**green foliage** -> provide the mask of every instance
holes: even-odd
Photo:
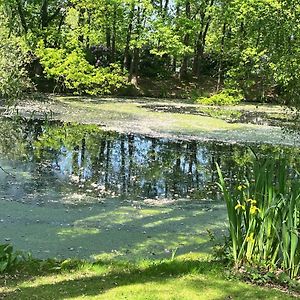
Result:
[[[25,67],[27,57],[22,50],[20,46],[20,40],[12,37],[8,39],[8,31],[1,29],[1,21],[0,23],[0,98],[4,98],[6,101],[10,102],[19,98],[22,96],[23,92],[30,88],[31,86]],[[1,13],[0,16],[1,19]]]
[[[300,239],[299,235],[300,217],[300,186],[297,176],[298,173],[290,169],[285,159],[275,161],[270,159],[262,160],[256,158],[253,163],[253,168],[248,170],[248,174],[246,179],[240,178],[242,183],[233,192],[229,190],[219,167],[217,165],[220,182],[219,185],[222,191],[227,207],[231,245],[231,253],[233,261],[238,268],[243,265],[258,266],[268,269],[281,268],[292,278],[297,278],[300,274]]]
[[[185,45],[182,41],[181,36],[177,32],[173,25],[168,24],[164,24],[161,20],[159,20],[153,23],[153,31],[150,36],[149,40],[152,45],[151,54],[155,54],[159,57],[166,55],[172,55],[177,57],[181,57],[183,55],[188,54],[192,54],[192,48]]]
[[[17,265],[19,257],[18,253],[15,253],[12,246],[8,244],[2,244],[4,245],[0,245],[0,273],[3,273],[9,270]]]
[[[139,84],[139,76],[162,78],[180,75],[181,79],[198,78],[207,73],[214,79],[216,91],[221,86],[240,90],[245,100],[267,102],[283,102],[293,106],[300,106],[300,45],[298,35],[300,28],[299,20],[300,16],[299,1],[260,0],[210,1],[171,1],[167,0],[155,1],[146,0],[134,1],[123,0],[105,1],[101,0],[67,1],[31,1],[27,0],[17,1],[7,0],[0,3],[0,11],[1,27],[5,28],[5,35],[1,36],[1,43],[10,42],[16,37],[26,41],[26,46],[30,53],[37,54],[44,68],[47,79],[54,79],[62,89],[77,93],[86,93],[94,95],[113,93],[126,84],[125,75],[137,88]],[[14,69],[23,70],[25,58],[5,46],[7,54],[0,53],[5,61],[2,94],[20,95],[18,87],[23,85],[24,74],[9,76],[6,70],[12,74]],[[42,76],[38,60],[32,54],[29,74],[47,87],[47,82]],[[238,101],[225,94],[221,93],[203,101],[209,103],[234,103]],[[7,62],[16,62],[13,66]],[[43,41],[44,47],[38,44]]]
[[[239,90],[233,89],[225,89],[220,92],[209,97],[201,97],[196,101],[200,104],[209,105],[235,105],[239,103],[243,100],[243,97]]]
[[[263,51],[259,52],[257,48],[248,47],[240,53],[239,62],[233,67],[231,67],[227,73],[227,77],[225,82],[226,86],[240,89],[246,100],[255,101],[265,101],[274,97],[274,87],[275,83],[273,79],[273,75],[270,68],[269,61],[270,59],[266,52],[267,51]]]
[[[25,262],[17,274],[10,278],[9,290],[5,283],[6,278],[0,281],[0,294],[6,299],[32,299],[32,295],[39,299],[91,298],[104,299],[202,299],[225,299],[229,297],[236,299],[295,299],[290,294],[274,289],[268,289],[247,284],[233,278],[229,279],[223,264],[215,261],[203,260],[198,257],[185,255],[173,260],[144,260],[140,262],[108,261],[110,260],[98,261],[92,263],[84,261],[70,260],[62,262],[52,260]]]
[[[118,64],[112,64],[108,67],[97,68],[93,66],[86,60],[84,52],[81,49],[77,48],[69,52],[69,51],[65,49],[45,48],[41,42],[39,49],[36,51],[41,63],[43,66],[47,77],[55,79],[58,84],[75,93],[86,93],[92,95],[96,95],[109,94],[126,85],[125,77],[124,77]]]

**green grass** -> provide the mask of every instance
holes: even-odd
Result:
[[[45,262],[40,263],[29,262],[19,268],[17,275],[3,276],[0,280],[0,298],[11,299],[116,299],[189,299],[244,299],[293,299],[293,296],[274,289],[269,289],[248,284],[241,282],[236,279],[228,279],[223,264],[213,261],[204,261],[192,256],[186,256],[175,260],[153,261],[146,261],[135,264],[106,261],[90,263],[67,261],[62,264],[54,262]]]

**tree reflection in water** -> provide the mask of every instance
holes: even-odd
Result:
[[[251,155],[248,145],[231,145],[214,142],[182,141],[121,134],[106,132],[94,125],[63,124],[58,122],[24,121],[19,122],[6,120],[2,120],[0,150],[2,154],[2,158],[28,161],[38,164],[47,165],[54,174],[64,181],[71,181],[82,189],[91,190],[100,197],[115,197],[135,199],[158,198],[175,199],[182,198],[215,200],[219,198],[215,183],[217,179],[215,164],[218,163],[222,168],[225,175],[234,187],[237,183],[234,178],[242,178],[247,166],[251,163]],[[261,156],[272,155],[276,158],[283,154],[289,158],[291,164],[299,164],[295,159],[300,156],[294,153],[300,149],[266,145],[251,145],[252,149]]]

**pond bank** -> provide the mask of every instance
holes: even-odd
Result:
[[[42,118],[46,117],[67,122],[73,122],[85,124],[95,124],[103,126],[104,130],[125,133],[141,134],[154,137],[162,137],[176,139],[211,141],[217,140],[228,143],[265,143],[283,145],[300,145],[299,135],[284,132],[278,125],[287,122],[292,118],[283,107],[277,106],[245,104],[233,107],[216,108],[187,103],[182,100],[174,100],[143,98],[100,98],[78,97],[61,97],[57,96],[46,102],[21,103],[16,107],[22,116]],[[269,126],[274,124],[278,126]]]

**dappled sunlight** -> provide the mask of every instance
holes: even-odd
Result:
[[[221,231],[224,227],[225,217],[225,209],[221,215],[219,209],[210,211],[196,212],[192,210],[183,210],[179,208],[160,207],[138,209],[130,207],[126,207],[122,204],[116,205],[115,200],[109,200],[113,202],[111,207],[107,206],[103,213],[101,206],[90,211],[89,207],[81,208],[75,208],[59,211],[55,208],[47,207],[31,207],[33,218],[39,218],[39,222],[34,221],[19,229],[19,223],[12,224],[8,227],[2,227],[6,232],[7,237],[14,237],[13,242],[20,235],[27,235],[23,242],[35,245],[35,253],[42,256],[74,257],[86,257],[112,253],[114,257],[125,257],[131,259],[145,255],[145,257],[159,257],[170,257],[170,253],[164,251],[172,247],[180,248],[180,252],[185,252],[197,248],[202,247],[199,239],[195,238],[200,235],[208,237],[206,229]],[[3,207],[2,213],[8,212],[13,207],[17,218],[21,218],[24,209],[22,204],[8,202]],[[182,239],[186,243],[190,242],[189,250],[181,245]]]
[[[203,1],[175,0],[0,0],[0,299],[17,300],[70,300],[79,299],[128,300],[213,300],[292,299],[300,296],[300,19],[300,0],[207,0]]]
[[[172,209],[168,207],[156,207],[156,209],[144,207],[139,209],[123,206],[107,206],[104,212],[86,218],[74,221],[70,229],[57,231],[60,238],[60,242],[70,242],[74,250],[89,251],[92,257],[101,258],[108,254],[110,258],[125,257],[129,259],[140,257],[170,257],[172,250],[177,249],[180,254],[195,251],[206,253],[208,252],[213,243],[209,241],[209,236],[207,230],[214,232],[219,236],[221,231],[224,227],[226,216],[224,208],[215,210],[212,205],[211,211],[196,212],[192,210],[183,210],[175,205]],[[81,242],[83,246],[79,246]]]
[[[0,171],[1,222],[0,233],[4,240],[13,243],[17,250],[29,251],[36,257],[42,258],[53,257],[60,259],[68,257],[90,258],[105,257],[135,260],[142,257],[158,259],[171,256],[176,249],[176,256],[193,251],[207,255],[214,243],[210,240],[211,235],[215,235],[216,241],[220,241],[223,235],[227,234],[225,205],[220,200],[220,194],[215,183],[218,179],[215,168],[216,161],[221,165],[230,183],[231,188],[238,184],[236,174],[243,172],[243,167],[249,163],[249,149],[243,145],[232,145],[220,143],[206,143],[194,141],[182,141],[105,132],[100,128],[94,125],[64,124],[60,122],[21,121],[17,122],[11,121],[14,126],[18,126],[28,133],[27,138],[20,136],[23,151],[18,159],[13,160],[9,155],[10,148],[8,144],[3,145],[8,156],[3,157],[3,167],[14,166],[7,170],[17,177],[14,181],[12,176]],[[296,147],[287,149],[277,146],[251,146],[262,155],[276,156],[284,149],[293,164],[298,163],[291,158],[296,157],[299,151]],[[105,102],[108,106],[113,104]]]
[[[5,299],[26,299],[31,298],[54,299],[124,299],[128,298],[133,299],[205,299],[256,299],[292,299],[292,297],[279,291],[261,288],[245,284],[234,280],[230,281],[222,278],[221,271],[222,266],[212,261],[186,260],[180,260],[157,262],[146,261],[140,265],[117,264],[101,262],[88,266],[83,266],[77,270],[66,273],[42,276],[35,275],[29,280],[20,280],[15,282],[15,285],[7,288],[0,288],[0,295],[5,296]]]
[[[153,217],[156,215],[161,215],[163,210],[165,214],[172,210],[166,208],[160,209],[155,210],[150,208],[145,207],[142,209],[138,209],[131,206],[124,206],[127,204],[121,204],[112,200],[106,199],[104,207],[103,205],[102,213],[96,215],[90,216],[84,219],[75,221],[74,224],[76,226],[84,225],[91,226],[95,226],[95,224],[99,226],[113,225],[114,224],[118,226],[122,226],[127,222],[132,222],[133,219],[137,220],[141,219],[145,217]]]
[[[146,256],[154,258],[164,257],[169,258],[174,254],[177,255],[194,251],[198,253],[205,254],[207,255],[210,252],[212,244],[209,240],[208,236],[197,236],[199,235],[191,236],[192,235],[187,236],[184,234],[179,233],[175,236],[172,234],[164,233],[157,236],[152,237],[146,240],[136,244],[131,250],[134,255],[140,258],[144,257],[140,254],[144,252]]]
[[[85,235],[93,235],[101,233],[99,232],[101,231],[97,228],[86,228],[74,227],[76,228],[66,229],[62,229],[56,233],[60,236],[62,236],[75,237]]]
[[[73,98],[58,97],[55,102],[48,103],[48,109],[58,114],[61,112],[60,118],[67,122],[77,122],[93,124],[100,124],[105,126],[104,129],[113,131],[124,132],[129,132],[137,134],[149,134],[154,136],[169,137],[180,137],[191,138],[201,140],[211,140],[229,142],[233,143],[240,142],[247,142],[262,143],[267,142],[275,144],[284,144],[288,145],[299,144],[299,137],[286,132],[284,134],[279,127],[245,124],[237,123],[233,124],[221,119],[217,117],[208,117],[199,115],[187,114],[181,114],[169,112],[155,112],[142,107],[150,101],[146,99],[125,100],[121,102],[114,99],[105,99],[100,98],[91,102],[77,97]],[[267,106],[257,107],[250,104],[230,108],[238,112],[248,108],[253,111],[270,113],[282,113],[282,108],[279,106]],[[159,105],[161,100],[151,99],[151,105]],[[177,106],[177,101],[168,103],[172,106]],[[258,136],[253,135],[254,130],[258,132]],[[184,106],[189,104],[182,103],[179,105]]]
[[[171,217],[167,219],[163,220],[159,220],[152,223],[145,224],[143,227],[146,228],[150,228],[164,224],[168,223],[169,222],[183,221],[185,218],[180,216],[178,217],[173,217],[173,218]]]

